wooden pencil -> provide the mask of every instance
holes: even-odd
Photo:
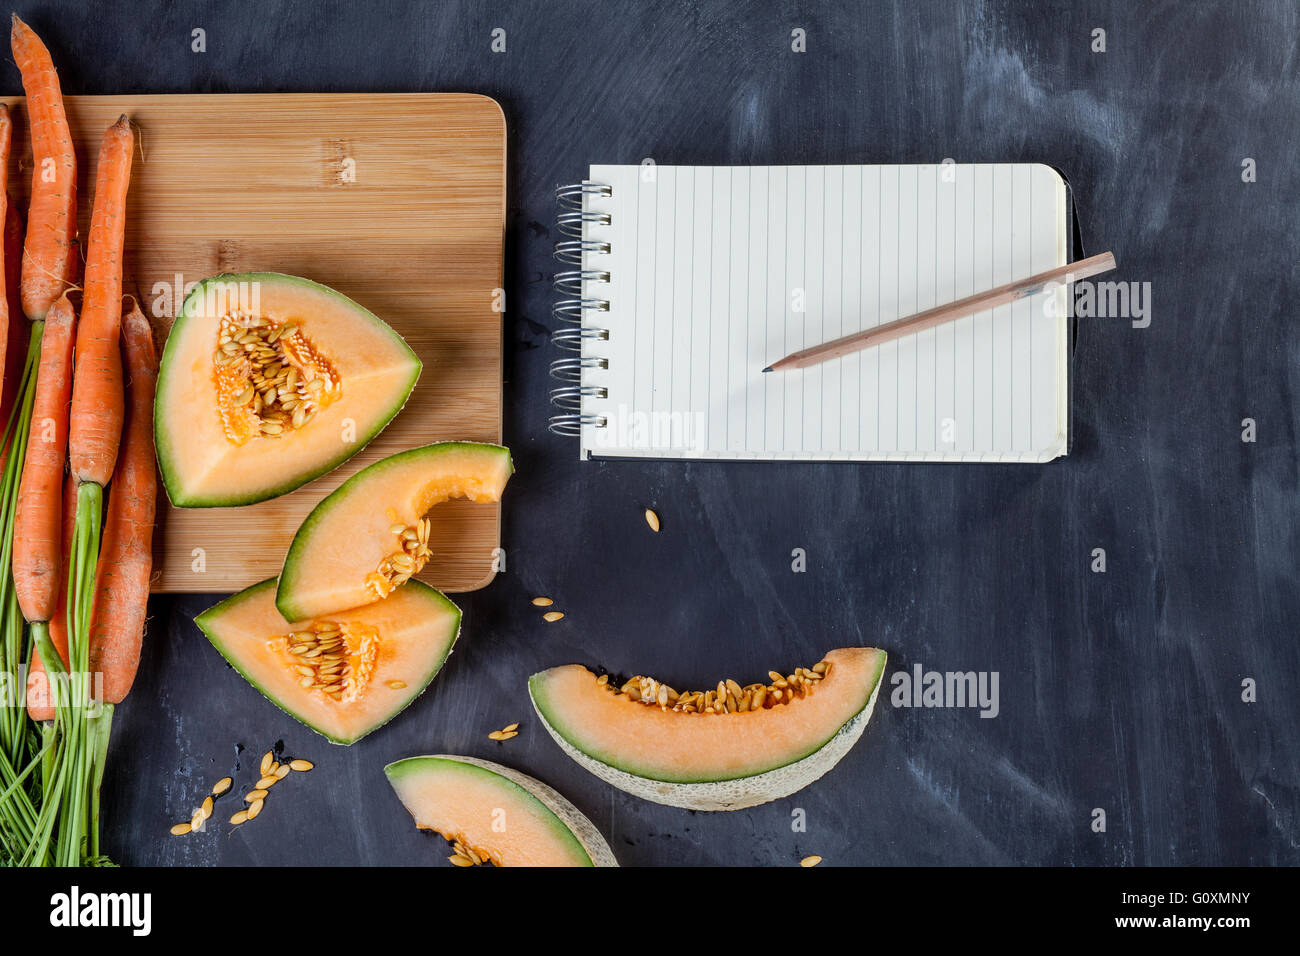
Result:
[[[764,372],[808,367],[831,359],[929,329],[942,324],[1034,295],[1053,282],[1066,284],[1112,270],[1117,266],[1113,254],[1106,252],[1019,280],[891,322],[795,352],[773,363]]]

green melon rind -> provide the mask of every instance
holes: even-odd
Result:
[[[438,769],[441,764],[452,763],[505,779],[505,785],[521,791],[544,807],[553,822],[552,828],[558,837],[571,842],[573,848],[587,860],[586,866],[615,867],[619,865],[608,844],[593,823],[567,799],[551,787],[527,775],[490,761],[464,756],[441,754],[408,758],[391,763],[384,768],[390,782],[403,776]]]
[[[446,663],[460,634],[462,613],[458,607],[439,591],[419,581],[409,581],[408,586],[413,585],[434,603],[454,611],[455,628],[447,642],[445,651],[430,669],[423,682],[407,682],[413,691],[386,715],[351,738],[334,737],[315,726],[284,702],[273,697],[245,671],[238,658],[224,646],[216,631],[222,610],[274,584],[276,579],[272,578],[251,586],[203,612],[195,618],[195,622],[213,645],[244,679],[276,707],[334,744],[346,746],[354,743],[390,722],[419,697]]]
[[[246,494],[212,498],[187,495],[180,484],[175,452],[160,426],[167,409],[155,404],[154,435],[157,461],[169,499],[175,507],[196,508],[238,506],[250,504],[281,496],[333,470],[358,452],[383,430],[404,407],[422,372],[422,362],[402,337],[385,322],[367,309],[336,290],[310,279],[279,273],[258,273],[221,274],[201,280],[187,296],[168,335],[160,362],[155,394],[163,396],[171,373],[169,357],[172,353],[171,341],[191,318],[190,303],[211,284],[219,282],[275,281],[296,284],[322,292],[342,301],[386,330],[397,345],[408,354],[413,364],[411,376],[389,414],[378,420],[368,432],[358,435],[354,443],[340,443],[341,451],[338,456],[323,463],[319,468],[280,485],[251,491]]]
[[[404,465],[413,459],[467,449],[484,450],[492,449],[505,457],[509,468],[508,475],[513,473],[513,464],[508,447],[487,443],[448,441],[421,446],[391,455],[370,465],[353,475],[315,506],[296,532],[288,550],[277,587],[276,607],[287,620],[296,620],[306,616],[293,602],[292,587],[300,566],[310,551],[310,539],[315,528],[334,508],[345,504],[354,492],[368,480],[388,469]]]
[[[553,725],[539,702],[532,677],[529,682],[530,698],[547,731],[567,756],[594,775],[615,787],[647,801],[692,810],[721,811],[742,809],[784,798],[811,784],[828,772],[847,754],[863,733],[872,715],[882,682],[887,656],[882,650],[871,693],[865,705],[826,741],[808,753],[776,768],[752,775],[722,779],[685,782],[657,779],[635,774],[595,758],[582,751]]]

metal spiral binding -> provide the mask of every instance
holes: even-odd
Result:
[[[550,417],[548,428],[554,433],[569,436],[580,436],[583,426],[606,427],[607,417],[582,411],[584,398],[608,398],[608,390],[602,386],[582,385],[582,376],[587,369],[608,369],[608,359],[582,354],[586,344],[609,340],[608,329],[585,324],[584,319],[591,313],[609,311],[609,301],[589,293],[591,285],[610,282],[610,272],[586,267],[589,256],[610,254],[609,243],[584,238],[589,225],[607,226],[612,222],[609,214],[587,211],[587,197],[610,197],[613,189],[608,185],[585,181],[556,189],[556,200],[562,210],[557,217],[557,230],[567,238],[555,243],[555,256],[560,262],[577,267],[559,272],[553,277],[553,286],[559,297],[551,309],[555,319],[566,326],[551,333],[551,342],[564,351],[577,354],[554,359],[550,367],[550,375],[563,384],[550,390],[551,403],[563,411]]]

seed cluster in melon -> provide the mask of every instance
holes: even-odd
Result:
[[[290,319],[280,320],[241,311],[223,316],[219,319],[217,345],[213,358],[217,408],[227,440],[239,447],[258,437],[276,441],[311,423],[319,412],[341,398],[343,391],[341,377],[327,357],[314,345],[297,321]]]

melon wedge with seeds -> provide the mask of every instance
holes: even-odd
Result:
[[[533,675],[528,682],[531,699],[548,732],[568,756],[607,783],[648,801],[695,810],[732,810],[757,805],[790,795],[818,779],[838,763],[858,740],[871,717],[888,658],[882,649],[858,647],[832,650],[824,656],[825,678],[808,682],[803,694],[775,705],[737,712],[704,713],[673,710],[672,704],[638,700],[580,665],[561,666]]]
[[[381,569],[409,544],[415,556],[408,567],[416,574],[423,565],[418,556],[418,541],[403,538],[403,533],[414,534],[422,519],[435,505],[456,497],[483,503],[498,502],[514,469],[508,449],[498,445],[470,442],[441,442],[405,451],[373,463],[347,480],[313,509],[297,532],[289,548],[279,580],[276,605],[287,619],[302,619],[369,604],[399,590],[406,579],[397,568]],[[376,590],[377,577],[389,582]]]
[[[520,772],[486,760],[454,755],[433,755],[403,759],[388,765],[384,770],[397,795],[420,828],[437,831],[454,845],[457,841],[471,850],[480,861],[497,866],[569,867],[618,866],[612,852],[598,830],[576,807],[552,788]]]
[[[447,597],[417,581],[385,600],[360,609],[311,620],[288,621],[275,609],[275,579],[269,579],[240,592],[197,616],[196,623],[226,660],[263,695],[291,716],[337,744],[351,744],[387,723],[418,697],[445,663],[459,633],[462,613]]]
[[[365,446],[404,406],[420,374],[421,362],[401,337],[378,317],[341,293],[307,279],[272,272],[216,275],[197,284],[187,296],[167,338],[160,364],[155,407],[155,441],[159,466],[169,498],[177,507],[212,507],[249,504],[282,495],[335,468]]]

